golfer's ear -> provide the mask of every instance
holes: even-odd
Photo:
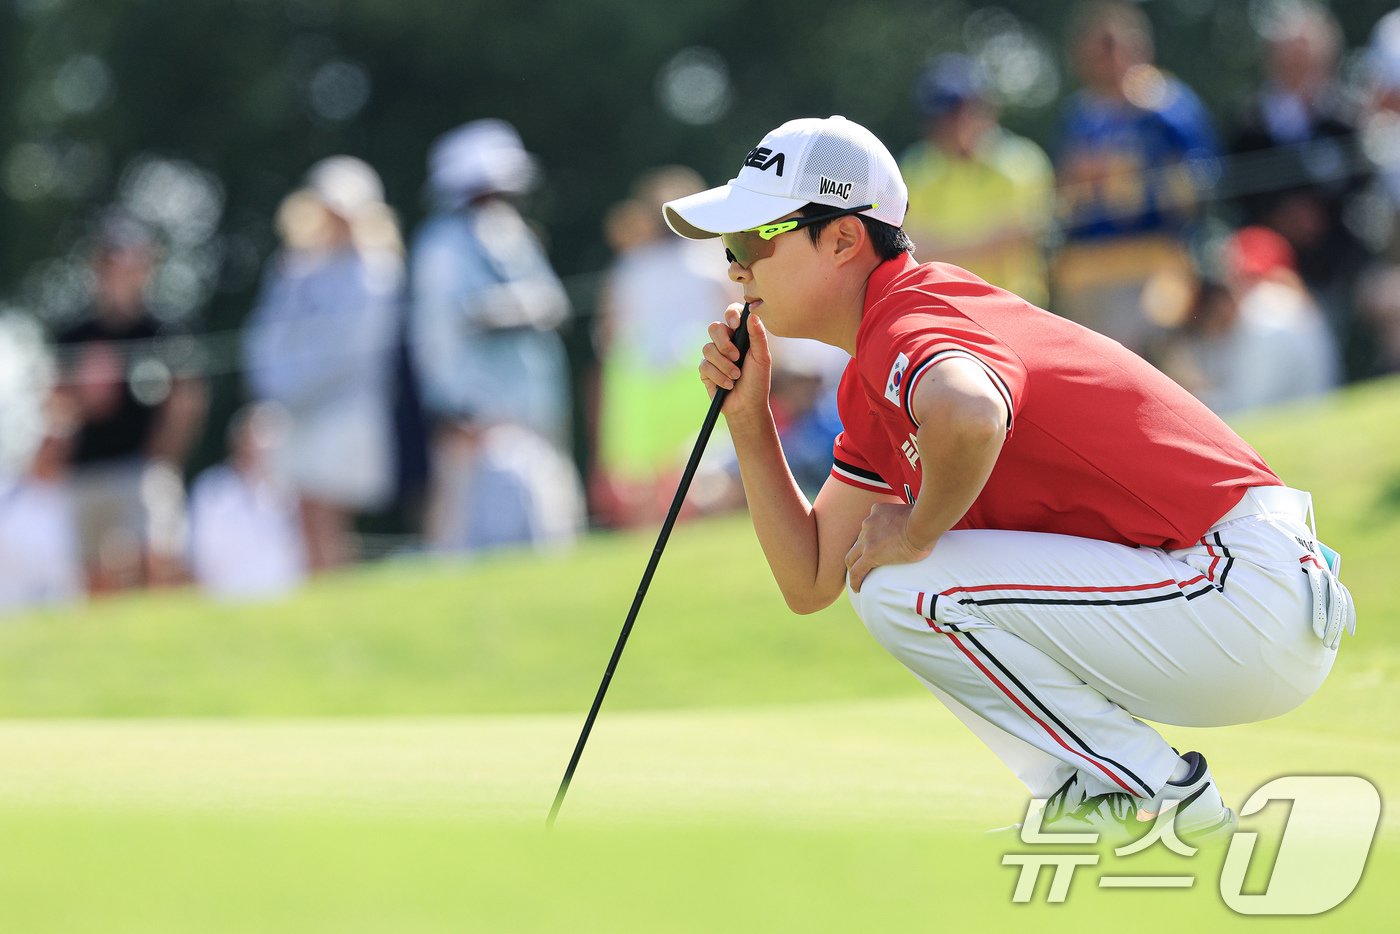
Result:
[[[855,258],[861,245],[868,240],[868,234],[863,224],[853,214],[836,220],[827,230],[825,235],[831,238],[831,245],[838,262],[845,262]]]

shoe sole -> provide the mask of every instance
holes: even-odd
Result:
[[[1226,805],[1223,815],[1215,822],[1198,827],[1178,830],[1178,836],[1183,842],[1194,845],[1215,843],[1232,836],[1238,825],[1238,819],[1234,811]]]

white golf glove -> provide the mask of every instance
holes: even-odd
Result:
[[[1304,562],[1303,567],[1309,579],[1313,596],[1313,614],[1312,627],[1314,632],[1327,648],[1334,649],[1338,646],[1343,630],[1349,635],[1355,635],[1356,616],[1354,602],[1348,589],[1340,581],[1330,566],[1324,562],[1324,553],[1319,548],[1313,552],[1313,560]]]

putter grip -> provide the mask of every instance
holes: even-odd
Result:
[[[750,345],[750,336],[747,326],[749,315],[749,306],[745,304],[739,323],[736,328],[732,338],[740,353],[740,365],[745,358]]]
[[[737,363],[741,370],[750,346],[750,336],[747,325],[750,313],[747,302],[743,309],[740,320],[732,335],[732,339],[739,352],[739,358]],[[721,399],[732,390],[722,388],[718,388],[716,392],[716,398]]]

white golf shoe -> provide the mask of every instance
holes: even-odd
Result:
[[[1079,773],[1075,773],[1047,801],[1041,814],[1040,829],[1047,833],[1095,833],[1102,842],[1117,844],[1138,839],[1150,831],[1164,811],[1173,810],[1172,822],[1176,837],[1187,845],[1194,846],[1230,837],[1237,825],[1236,815],[1222,800],[1204,757],[1195,751],[1182,755],[1189,768],[1188,775],[1179,781],[1167,783],[1157,795],[1149,799],[1135,797],[1124,792],[1088,795]]]
[[[1153,806],[1145,807],[1144,813],[1159,812],[1168,807],[1175,807],[1174,825],[1178,837],[1184,842],[1194,845],[1230,837],[1238,825],[1236,813],[1224,803],[1204,757],[1198,752],[1191,751],[1182,755],[1190,770],[1188,775],[1178,782],[1168,782],[1153,800]]]

